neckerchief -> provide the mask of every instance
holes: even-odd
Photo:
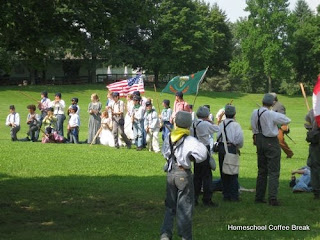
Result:
[[[190,135],[190,131],[189,129],[181,128],[178,127],[172,131],[171,134],[171,141],[174,143],[178,141],[180,139],[185,135]]]

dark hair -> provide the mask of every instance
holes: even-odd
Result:
[[[42,95],[47,98],[48,96],[48,95],[47,91],[42,91],[41,94]]]
[[[32,104],[33,105],[29,105],[28,104],[27,109],[33,109],[34,112],[36,110],[36,106]]]
[[[60,98],[61,98],[61,93],[59,92],[54,95],[57,96]]]
[[[229,115],[225,114],[226,118],[232,118],[236,115],[235,114]]]
[[[14,110],[15,108],[15,106],[14,105],[10,105],[9,108],[9,109]]]

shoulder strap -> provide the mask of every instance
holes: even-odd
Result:
[[[183,144],[183,143],[185,139],[188,135],[184,134],[186,135],[183,135],[182,140],[178,145],[176,145],[177,141],[176,143],[172,143],[171,138],[171,134],[169,134],[169,141],[170,149],[171,153],[169,159],[173,158],[175,162],[176,160],[176,159],[174,155],[175,152],[178,147]]]
[[[225,125],[225,121],[223,121],[224,131],[226,137],[226,141],[228,141],[227,135],[226,132],[226,127],[232,122],[234,121],[232,120],[230,121]],[[218,138],[217,137],[217,142],[219,142],[220,141],[222,137],[222,132]]]
[[[203,121],[199,121],[195,126],[195,123],[193,123],[194,137],[198,139],[196,131],[197,126]]]
[[[268,111],[266,110],[262,111],[259,115],[259,110],[260,110],[259,108],[257,112],[258,116],[258,124],[257,122],[258,126],[258,129],[259,133],[262,133],[261,123],[260,122],[260,118],[264,112]]]

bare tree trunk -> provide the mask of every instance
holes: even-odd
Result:
[[[268,75],[268,92],[270,93],[272,90],[272,80],[270,75]]]
[[[158,69],[154,69],[154,83],[156,87],[159,87],[159,70]]]

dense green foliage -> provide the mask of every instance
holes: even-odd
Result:
[[[83,85],[79,86],[28,86],[24,88],[12,87],[0,87],[0,239],[67,240],[90,239],[130,240],[135,239],[158,239],[164,212],[165,185],[166,179],[162,168],[164,161],[161,155],[146,151],[137,152],[134,148],[130,150],[123,148],[119,150],[99,145],[90,146],[86,144],[46,144],[27,142],[10,142],[9,128],[3,125],[10,105],[14,103],[21,116],[22,126],[18,138],[24,137],[28,126],[24,123],[27,115],[26,105],[34,103],[18,91],[22,91],[38,99],[42,90],[47,89],[51,99],[55,92],[61,91],[63,99],[68,103],[72,97],[78,97],[81,110],[80,140],[84,140],[87,135],[88,114],[86,110],[92,93],[97,92],[103,103],[106,96],[102,85]],[[287,140],[295,155],[290,161],[282,155],[279,196],[282,206],[278,207],[271,207],[267,205],[254,204],[254,193],[241,192],[241,203],[223,202],[221,193],[214,193],[213,199],[221,206],[213,209],[204,208],[201,204],[194,211],[194,239],[203,239],[318,239],[320,232],[319,212],[320,208],[319,201],[314,201],[312,194],[293,194],[288,185],[292,170],[305,165],[308,152],[308,146],[305,140],[304,117],[307,111],[302,97],[290,97],[279,95],[279,100],[287,107],[287,115],[292,119],[290,135],[297,144]],[[255,188],[255,181],[257,174],[256,151],[252,143],[252,135],[249,129],[251,111],[257,107],[255,103],[260,103],[263,95],[259,94],[244,94],[228,92],[221,93],[202,91],[196,101],[196,107],[210,103],[212,114],[232,99],[237,111],[236,118],[243,128],[245,140],[241,153],[240,182],[241,186],[250,189]],[[310,225],[310,231],[229,231],[227,225],[279,225],[283,226],[300,225]],[[159,95],[148,89],[145,96],[154,98],[154,103]],[[174,99],[173,95],[162,94],[160,98]],[[193,102],[195,96],[186,96],[187,102]],[[218,172],[213,172],[214,180],[219,177]],[[174,239],[179,239],[175,232]]]

